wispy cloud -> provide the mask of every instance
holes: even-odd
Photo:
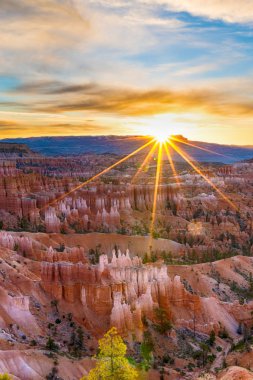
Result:
[[[115,135],[115,125],[109,126],[102,123],[90,122],[89,121],[81,123],[52,123],[48,122],[43,124],[37,123],[32,123],[21,121],[0,120],[0,134],[1,138],[15,137],[18,136],[26,137],[37,136],[44,136],[79,135],[94,135],[101,134],[101,135],[110,133]]]
[[[46,72],[42,70],[49,70],[63,62],[63,54],[66,53],[68,48],[71,52],[80,42],[80,36],[82,36],[82,40],[88,39],[89,33],[89,22],[84,15],[81,16],[71,1],[65,0],[60,1],[42,0],[2,0],[0,10],[0,31],[1,35],[0,44],[0,60],[1,66],[0,70],[5,73],[10,71],[18,73],[26,65],[26,70],[30,70],[30,73],[24,71],[23,74],[33,74],[37,71],[41,70],[40,74],[45,76]]]
[[[216,19],[231,23],[253,23],[253,4],[252,0],[245,0],[241,1],[235,0],[173,0],[152,0],[152,3],[156,2],[162,5],[167,6],[171,9],[178,12],[188,12],[196,16],[206,17],[212,19]]]
[[[166,88],[149,89],[143,90],[132,88],[107,87],[92,83],[75,85],[66,84],[58,82],[39,82],[31,84],[24,84],[16,89],[17,93],[23,93],[30,94],[32,100],[34,96],[42,95],[39,105],[31,100],[27,106],[37,112],[58,113],[66,113],[80,111],[95,111],[101,113],[109,113],[113,115],[132,116],[143,116],[167,113],[182,113],[188,111],[193,111],[199,113],[214,114],[226,116],[233,115],[253,116],[253,107],[250,94],[245,93],[245,96],[238,95],[238,83],[233,92],[220,89],[214,90],[204,88],[198,89],[182,90],[178,91]],[[46,95],[46,100],[42,97]]]
[[[6,129],[4,130],[7,130],[11,128],[16,127],[18,123],[11,120],[0,120],[0,129],[2,130]]]

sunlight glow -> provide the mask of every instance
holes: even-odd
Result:
[[[167,129],[163,127],[156,127],[156,129],[153,133],[152,135],[153,135],[157,142],[158,141],[160,143],[164,143],[169,139],[170,135]]]

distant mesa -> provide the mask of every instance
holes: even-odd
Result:
[[[47,156],[63,156],[80,155],[89,153],[98,154],[107,154],[126,155],[134,151],[147,142],[150,137],[144,136],[57,136],[46,137],[21,138],[11,139],[6,139],[1,141],[8,146],[19,146],[26,150],[29,149],[40,154]],[[177,140],[181,140],[177,144],[183,144],[184,151],[194,159],[200,162],[215,162],[229,164],[244,160],[252,159],[253,155],[253,147],[249,147],[225,145],[196,141],[191,141],[181,135],[172,135]],[[184,161],[178,154],[174,153],[173,161]],[[202,150],[197,149],[184,143],[188,143],[198,145]],[[219,154],[219,155],[203,151],[203,149],[211,150]],[[20,147],[20,154],[25,154]]]
[[[4,142],[0,142],[0,156],[1,158],[6,157],[13,157],[11,158],[18,157],[25,157],[38,156],[38,154],[37,154],[30,149],[28,145],[24,143]]]
[[[171,137],[176,139],[182,141],[186,142],[189,141],[187,138],[182,135],[171,135]]]

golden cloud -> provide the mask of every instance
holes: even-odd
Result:
[[[72,85],[66,85],[59,82],[46,83],[40,82],[39,83],[23,85],[16,89],[17,93],[22,93],[29,94],[36,97],[41,96],[40,101],[35,103],[29,103],[28,107],[36,112],[59,113],[82,111],[94,111],[104,114],[141,117],[146,116],[167,113],[177,113],[179,114],[188,112],[203,113],[224,116],[253,116],[253,106],[251,100],[246,95],[243,99],[235,93],[231,93],[219,90],[196,89],[181,91],[172,90],[163,88],[142,90],[131,88],[122,88],[108,87],[90,83],[86,84]]]

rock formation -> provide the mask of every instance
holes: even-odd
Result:
[[[213,330],[218,334],[221,324],[234,336],[238,327],[238,315],[228,310],[228,306],[215,298],[202,298],[191,293],[186,290],[179,276],[169,277],[167,271],[167,267],[163,265],[143,265],[139,257],[130,258],[129,250],[124,253],[113,251],[110,260],[106,254],[101,255],[97,265],[91,265],[81,262],[70,262],[66,256],[59,254],[60,261],[54,263],[55,254],[50,247],[48,254],[54,259],[41,263],[41,269],[42,287],[54,297],[59,300],[63,299],[68,302],[81,302],[87,314],[94,313],[99,317],[105,317],[112,326],[116,326],[124,336],[133,333],[141,340],[143,328],[142,321],[144,317],[155,320],[154,310],[159,307],[163,308],[176,326],[194,329],[206,334]]]

